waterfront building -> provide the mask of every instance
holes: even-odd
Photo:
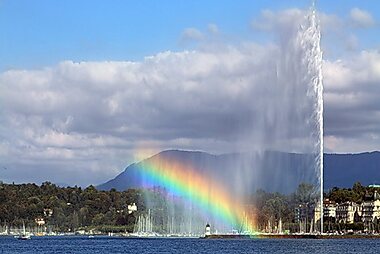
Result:
[[[368,223],[373,222],[380,219],[380,195],[376,190],[372,198],[369,198],[367,195],[366,197],[362,204],[362,220],[364,223]]]
[[[347,201],[336,206],[336,221],[340,223],[345,223],[350,224],[355,222],[359,222],[358,217],[362,216],[362,206],[354,202]]]
[[[328,199],[325,199],[324,202],[324,207],[323,212],[324,220],[327,221],[335,221],[336,215],[336,211],[337,205],[335,201],[332,201]]]

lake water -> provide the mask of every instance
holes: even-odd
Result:
[[[0,237],[0,253],[12,254],[17,253],[89,253],[93,254],[98,253],[191,253],[277,253],[285,254],[290,253],[364,253],[380,253],[380,239],[273,239],[231,239],[227,240],[211,239],[140,239],[120,238],[98,237],[93,238],[83,237],[35,237],[27,241],[18,240],[11,237]]]

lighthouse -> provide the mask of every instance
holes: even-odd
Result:
[[[207,223],[205,229],[205,236],[207,236],[211,235],[211,225],[210,227],[209,223]]]

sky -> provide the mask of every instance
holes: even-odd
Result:
[[[259,107],[265,98],[251,87],[266,87],[269,91],[273,65],[281,52],[282,39],[290,40],[292,35],[289,31],[296,27],[311,5],[311,1],[217,1],[205,0],[187,1],[183,0],[139,1],[37,1],[0,0],[0,179],[6,182],[51,182],[83,185],[99,184],[112,178],[130,164],[165,149],[179,149],[200,150],[212,153],[230,152],[251,144],[252,139],[247,143],[243,137],[252,130],[255,112],[252,107],[265,111],[265,117],[273,113]],[[334,1],[322,0],[316,2],[322,34],[325,122],[325,151],[333,153],[353,153],[380,150],[380,4],[375,0],[360,1],[340,0]],[[278,103],[271,108],[275,113],[283,106]],[[274,100],[284,102],[281,98],[270,97]]]

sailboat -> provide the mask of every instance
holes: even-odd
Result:
[[[25,224],[23,220],[23,233],[18,236],[17,235],[17,239],[22,240],[30,240],[31,238],[30,234],[28,234],[26,233]]]
[[[148,215],[139,215],[137,222],[137,223],[134,227],[134,231],[131,235],[131,236],[144,237],[157,237],[158,235],[157,233],[153,232],[153,222],[150,209],[148,211]]]

